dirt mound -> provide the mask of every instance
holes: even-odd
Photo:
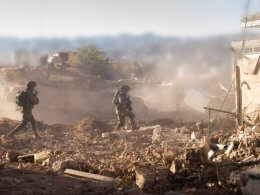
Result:
[[[176,122],[170,119],[166,118],[160,118],[162,119],[158,119],[147,122],[146,126],[147,125],[151,126],[155,125],[159,125],[163,127],[172,127],[177,124],[176,123]]]
[[[106,123],[96,119],[92,118],[86,118],[82,119],[79,123],[74,126],[74,129],[78,131],[82,131],[90,133],[96,130],[102,133],[105,132],[111,131],[111,127]]]
[[[1,118],[0,121],[0,133],[8,132],[9,131],[15,128],[19,123],[19,121],[16,121],[11,119],[5,118]]]

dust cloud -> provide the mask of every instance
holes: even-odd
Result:
[[[19,109],[16,105],[14,101],[12,102],[7,100],[6,94],[4,93],[3,84],[0,88],[0,109],[1,107],[0,115],[1,119],[3,117],[12,119],[19,120],[21,119],[21,115],[22,115],[20,110]]]
[[[164,37],[149,35],[133,36],[103,37],[86,38],[79,42],[75,40],[61,40],[58,45],[50,44],[56,40],[46,40],[48,44],[44,47],[38,48],[39,54],[47,50],[49,54],[54,50],[59,49],[74,50],[75,42],[83,44],[76,47],[83,47],[90,44],[94,45],[107,54],[111,59],[131,63],[137,63],[142,69],[143,75],[134,81],[129,78],[125,82],[129,84],[133,90],[131,91],[136,106],[135,111],[139,119],[144,118],[149,120],[150,114],[157,112],[158,117],[166,115],[160,115],[161,112],[193,112],[203,114],[203,106],[206,106],[213,98],[223,98],[226,92],[219,87],[219,83],[227,88],[229,86],[232,70],[232,55],[229,45],[234,36],[221,36],[198,39],[183,39],[171,37]],[[87,77],[80,81],[68,80],[64,80],[65,76],[57,75],[50,81],[46,80],[43,74],[34,72],[33,76],[28,73],[20,75],[30,75],[26,80],[36,80],[40,84],[38,89],[40,101],[40,104],[34,108],[36,118],[51,123],[72,123],[77,121],[86,116],[91,116],[104,119],[116,119],[113,106],[111,102],[115,91],[122,83],[115,81],[109,81],[100,79],[93,76]],[[7,100],[1,89],[1,116],[9,117],[15,119],[20,119],[21,115],[16,109],[14,101],[14,95]],[[37,39],[29,41],[37,45]],[[25,78],[16,78],[21,82]],[[167,117],[174,117],[170,113]],[[127,41],[131,38],[131,42]],[[66,42],[66,46],[62,44]],[[24,48],[26,51],[26,44]]]

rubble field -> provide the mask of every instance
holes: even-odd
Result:
[[[173,194],[260,194],[260,172],[260,126],[226,127],[215,128],[209,136],[206,127],[199,129],[197,123],[187,123],[179,124],[166,118],[148,122],[140,122],[140,129],[136,131],[127,130],[127,124],[125,130],[113,132],[114,122],[107,123],[93,118],[85,118],[74,125],[65,125],[59,124],[47,125],[42,122],[36,122],[41,138],[36,140],[32,138],[33,133],[29,128],[17,133],[14,139],[7,139],[5,135],[20,122],[5,118],[1,118],[0,123],[1,144],[0,167],[0,193],[5,194],[164,194],[168,195]]]

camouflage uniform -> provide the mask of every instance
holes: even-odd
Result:
[[[132,130],[136,130],[138,128],[135,121],[135,115],[132,111],[132,103],[129,96],[127,94],[130,89],[127,85],[127,88],[125,85],[121,87],[121,88],[115,95],[113,102],[115,104],[116,108],[116,112],[118,120],[118,122],[115,128],[116,131],[125,125],[125,117],[129,117],[132,129]]]
[[[39,137],[36,131],[35,119],[32,113],[33,106],[39,104],[39,100],[37,96],[37,92],[34,91],[34,86],[35,88],[36,84],[34,81],[32,81],[28,83],[26,91],[26,96],[25,103],[22,109],[23,117],[23,119],[20,125],[19,125],[12,131],[6,136],[11,137],[15,134],[15,133],[26,127],[27,123],[30,122],[31,122],[33,132],[35,137]]]

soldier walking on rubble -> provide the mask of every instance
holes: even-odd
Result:
[[[116,93],[113,100],[113,103],[116,107],[116,113],[118,118],[118,122],[114,130],[117,130],[124,126],[125,122],[125,118],[126,116],[129,117],[132,129],[133,130],[137,130],[138,128],[135,121],[135,115],[132,111],[132,103],[128,94],[129,90],[130,92],[130,87],[126,85],[122,85]]]
[[[6,136],[13,139],[14,134],[25,127],[29,121],[30,122],[31,122],[32,129],[34,133],[34,138],[40,138],[36,130],[35,120],[33,115],[32,112],[34,105],[35,105],[39,104],[39,100],[37,96],[37,92],[35,89],[36,85],[37,85],[35,81],[31,81],[27,83],[27,88],[25,91],[19,92],[18,92],[16,101],[17,105],[22,107],[23,119],[20,125],[19,125],[12,131]]]

